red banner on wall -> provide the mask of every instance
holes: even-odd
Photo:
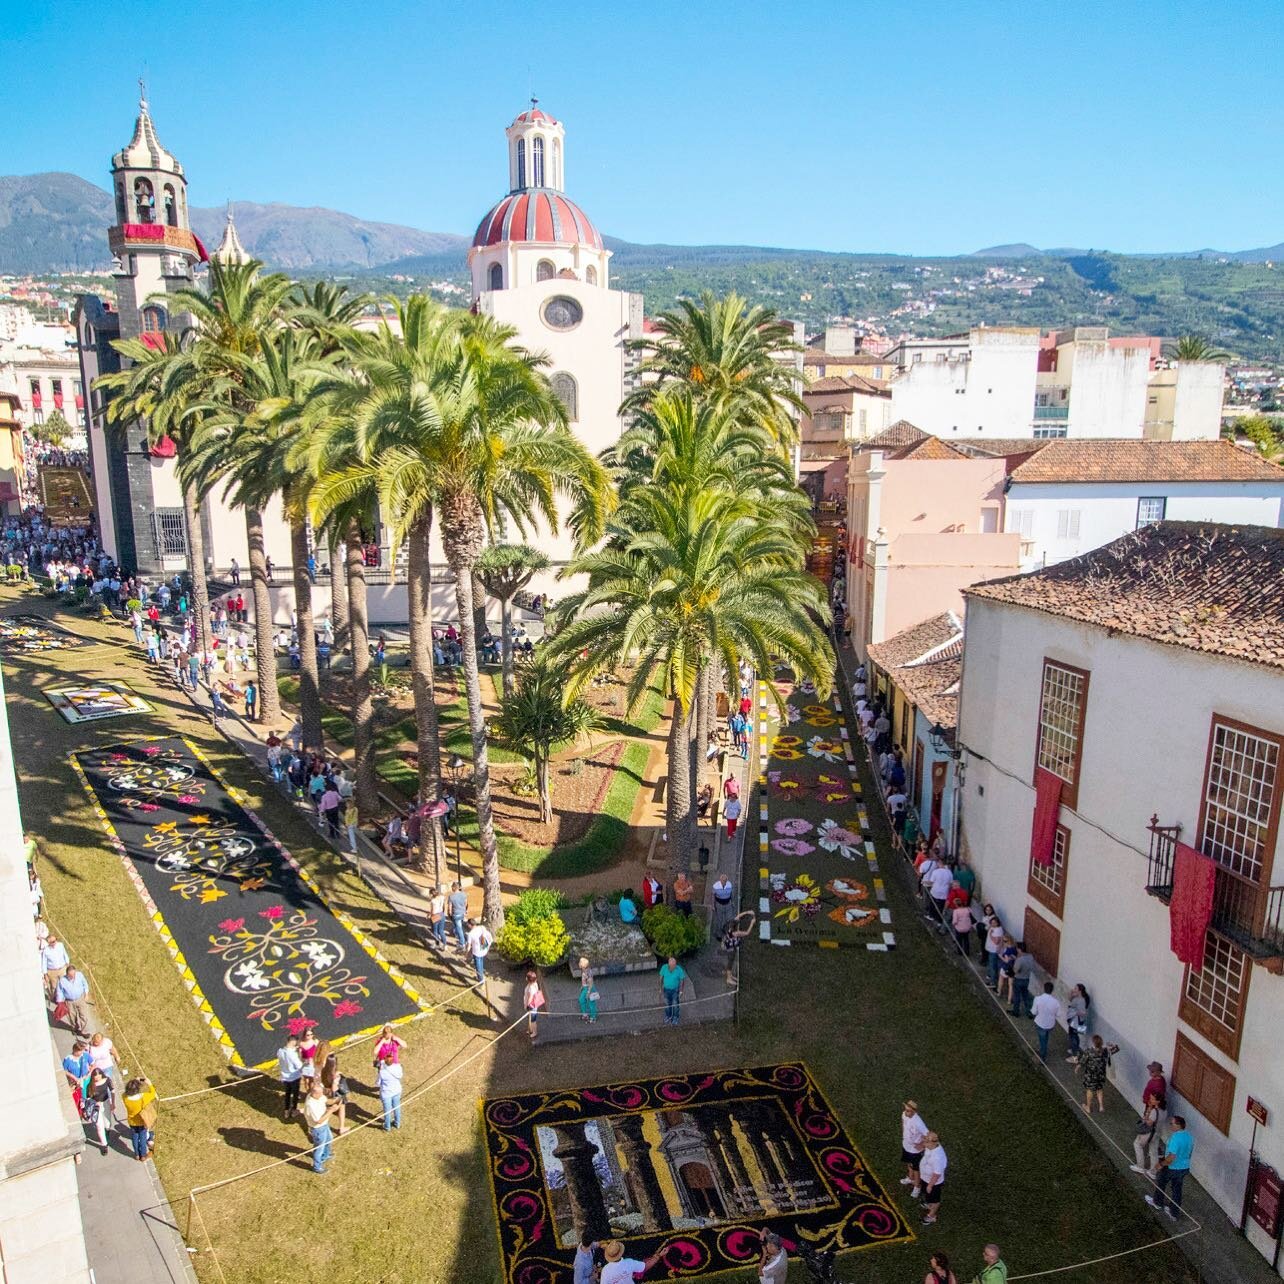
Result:
[[[1053,864],[1054,850],[1063,781],[1047,769],[1038,766],[1035,772],[1035,785],[1036,795],[1032,828],[1031,847],[1032,859],[1037,863],[1049,866]]]
[[[1177,842],[1174,868],[1173,889],[1170,904],[1170,947],[1180,961],[1194,967],[1203,967],[1205,941],[1212,914],[1215,887],[1216,867],[1213,861],[1185,843]]]

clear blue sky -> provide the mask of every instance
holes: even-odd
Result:
[[[69,170],[104,185],[109,155],[130,137],[138,75],[145,70],[159,135],[186,165],[195,205],[234,199],[320,205],[431,230],[467,232],[507,186],[503,129],[532,91],[567,125],[567,189],[606,233],[637,241],[750,243],[851,250],[949,254],[1009,241],[1133,250],[1254,247],[1284,241],[1284,2],[1079,0],[1054,6],[1019,0],[878,3],[576,3],[354,2],[65,0],[0,0],[0,173]]]

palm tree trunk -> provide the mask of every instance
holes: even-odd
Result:
[[[354,735],[355,795],[360,814],[368,819],[378,809],[378,798],[373,729],[373,707],[371,695],[366,584],[364,558],[358,522],[352,520],[347,533],[347,577],[349,594],[352,665],[352,688],[351,717]]]
[[[472,566],[483,545],[479,522],[475,532],[469,526],[459,525],[464,539],[447,539],[447,550],[455,576],[457,608],[459,614],[471,744],[473,753],[474,789],[482,862],[485,923],[496,934],[504,924],[499,873],[498,855],[489,785],[489,766],[484,714],[480,687],[473,591],[474,581]]]
[[[485,587],[479,575],[474,571],[472,578],[472,590],[474,607],[473,611],[474,625],[474,635],[479,643],[487,628],[486,611],[487,597]]]
[[[340,655],[350,645],[349,611],[349,597],[346,552],[340,556],[341,542],[336,537],[330,545],[331,585],[331,620],[333,628],[333,643],[332,650],[335,655]]]
[[[712,728],[715,691],[714,673],[717,661],[711,659],[701,670],[699,689],[699,702],[697,712],[697,762],[706,761],[709,734]]]
[[[513,645],[511,635],[511,598],[500,598],[501,606],[501,626],[502,688],[505,698],[512,693],[514,673],[513,658]]]
[[[441,777],[440,733],[435,693],[435,671],[432,644],[430,535],[433,514],[430,510],[410,527],[407,539],[407,582],[410,646],[410,661],[416,719],[419,795],[420,805],[438,800]],[[439,819],[434,819],[425,826],[432,854],[433,868],[440,876],[443,838]],[[425,844],[421,842],[421,867],[428,865]]]
[[[551,803],[551,793],[549,785],[549,759],[548,754],[542,753],[537,750],[535,754],[535,764],[540,810],[540,818],[542,823],[550,823],[553,817]]]
[[[297,624],[300,652],[300,706],[303,743],[310,748],[321,749],[324,743],[311,583],[307,570],[308,547],[306,525],[300,520],[291,525],[291,543]]]
[[[274,624],[267,578],[264,528],[261,511],[248,507],[245,511],[249,566],[252,581],[258,698],[258,719],[261,723],[274,724],[280,720],[280,703],[277,685],[276,658],[273,643]]]
[[[691,831],[690,719],[690,710],[683,710],[680,700],[674,697],[667,752],[669,775],[666,803],[666,821],[671,852],[675,855],[678,868],[685,873],[690,871],[692,850]]]
[[[201,520],[201,500],[194,485],[189,484],[183,487],[184,516],[187,529],[189,571],[192,579],[192,608],[196,625],[196,643],[203,659],[211,650],[209,601],[203,524]]]

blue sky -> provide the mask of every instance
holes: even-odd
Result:
[[[532,92],[567,125],[567,189],[606,233],[637,241],[753,243],[861,251],[953,253],[1011,241],[1133,250],[1254,247],[1284,240],[1284,76],[1284,3],[1079,0],[1053,7],[1028,0],[901,3],[599,3],[319,3],[99,0],[0,0],[0,173],[66,169],[104,185],[110,153],[129,139],[139,74],[145,72],[160,137],[186,165],[195,205],[234,199],[321,205],[432,230],[468,232],[507,186],[503,128]]]

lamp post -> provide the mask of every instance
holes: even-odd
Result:
[[[456,855],[456,876],[462,883],[462,862],[459,811],[459,783],[462,771],[466,764],[458,754],[453,754],[446,765],[451,773],[452,787],[456,803],[455,810],[452,820],[452,825],[454,832]]]

